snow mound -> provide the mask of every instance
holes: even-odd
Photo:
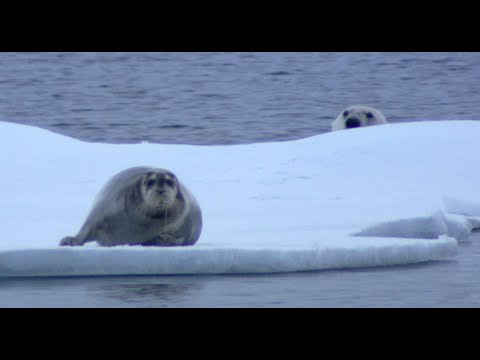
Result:
[[[471,232],[480,226],[480,200],[477,188],[480,168],[473,166],[480,148],[477,135],[480,131],[480,121],[451,121],[393,124],[329,133],[295,141],[225,146],[164,145],[147,143],[120,145],[83,142],[34,127],[0,122],[0,169],[0,196],[3,205],[0,209],[0,276],[70,276],[170,274],[215,274],[285,272],[408,264],[442,259],[456,255],[458,241],[467,241]],[[125,168],[141,165],[155,166],[172,170],[196,196],[203,211],[204,227],[200,240],[192,247],[170,248],[146,248],[135,246],[104,248],[93,243],[77,248],[65,248],[57,246],[62,237],[76,234],[87,214],[97,193],[109,178]]]
[[[378,224],[368,227],[359,232],[351,235],[356,236],[387,237],[407,238],[430,239],[435,239],[443,235],[446,235],[454,238],[461,242],[467,241],[472,231],[480,228],[480,218],[459,216],[454,214],[446,214],[441,211],[439,211],[430,216],[418,217],[396,220]]]

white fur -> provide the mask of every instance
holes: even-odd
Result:
[[[336,120],[332,122],[332,131],[347,129],[346,124],[347,119],[356,118],[360,121],[360,127],[364,127],[368,126],[384,124],[388,123],[386,119],[383,114],[379,111],[371,107],[360,105],[352,105],[342,111],[339,115]],[[368,118],[366,114],[370,113],[374,116],[372,118]],[[344,113],[346,111],[348,111],[348,114],[345,118]]]

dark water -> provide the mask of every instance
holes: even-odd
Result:
[[[391,122],[425,119],[476,119],[480,102],[480,53],[18,53],[0,53],[0,120],[30,124],[88,141],[130,143],[145,140],[162,143],[227,144],[296,139],[328,131],[332,122],[346,105],[365,104],[379,108]]]
[[[391,122],[431,119],[480,119],[480,53],[18,53],[0,53],[0,120],[34,125],[87,141],[119,143],[133,143],[145,140],[162,143],[211,144],[232,144],[295,139],[329,131],[331,121],[349,104],[366,104],[380,109]],[[267,275],[128,277],[38,279],[0,279],[0,307],[350,307],[480,307],[480,284],[476,275],[480,269],[480,236],[476,233],[470,243],[460,244],[459,255],[450,260],[409,266]]]

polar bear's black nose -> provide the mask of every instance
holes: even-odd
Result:
[[[359,119],[353,117],[346,120],[345,124],[346,128],[353,128],[360,127],[361,124]]]

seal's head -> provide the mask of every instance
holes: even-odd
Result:
[[[386,119],[381,112],[371,107],[359,105],[353,105],[343,110],[337,118],[332,124],[332,131],[346,129],[376,125],[383,124],[387,123]]]
[[[158,169],[148,171],[140,178],[140,189],[144,201],[151,209],[160,210],[164,210],[170,207],[174,203],[177,196],[179,186],[178,181],[175,175],[169,171]]]

